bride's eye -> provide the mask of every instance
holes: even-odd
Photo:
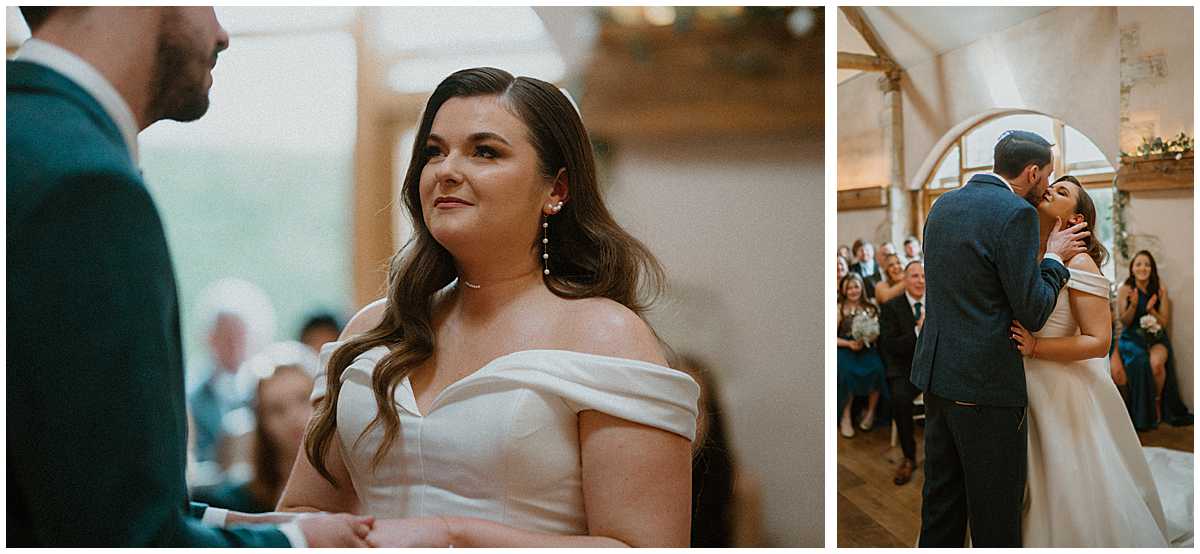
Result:
[[[441,150],[439,146],[433,145],[428,145],[422,150],[422,154],[426,159],[436,157],[441,155]]]
[[[476,147],[475,154],[486,159],[493,159],[498,157],[498,152],[494,148],[485,145],[481,145]]]

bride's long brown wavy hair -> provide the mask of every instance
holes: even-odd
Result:
[[[1065,175],[1055,180],[1053,184],[1061,182],[1072,182],[1079,190],[1074,212],[1083,215],[1087,228],[1092,233],[1084,240],[1087,249],[1085,253],[1095,261],[1097,267],[1102,268],[1109,254],[1098,236],[1098,229],[1096,225],[1097,214],[1093,200],[1083,185],[1075,176]]]
[[[422,115],[402,189],[403,202],[414,228],[413,238],[391,259],[387,281],[387,301],[382,321],[371,330],[348,340],[334,352],[326,369],[327,393],[317,406],[306,433],[305,449],[309,462],[330,483],[338,486],[325,461],[337,429],[337,409],[342,373],[361,354],[380,345],[391,349],[378,363],[371,379],[378,413],[359,438],[381,424],[384,434],[379,450],[373,455],[372,467],[380,463],[399,434],[399,415],[393,401],[395,389],[404,377],[429,359],[434,351],[433,296],[458,276],[452,255],[434,239],[424,221],[418,182],[427,160],[423,154],[435,115],[446,101],[455,97],[496,96],[524,123],[539,160],[539,170],[549,184],[563,168],[569,184],[569,200],[559,213],[549,217],[551,238],[549,245],[551,274],[543,277],[545,285],[557,296],[565,298],[605,297],[620,303],[641,316],[663,289],[664,275],[660,264],[645,246],[619,227],[605,207],[597,184],[592,146],[581,119],[570,100],[553,84],[527,77],[517,77],[496,68],[476,68],[457,71],[441,82],[429,98]],[[540,235],[531,247],[531,257],[540,252]]]

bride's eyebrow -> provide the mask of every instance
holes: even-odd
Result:
[[[508,146],[512,146],[509,142],[501,136],[492,132],[485,131],[483,132],[478,132],[470,135],[469,140],[471,142],[482,142],[486,140],[494,140]]]

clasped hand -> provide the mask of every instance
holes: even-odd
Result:
[[[427,547],[442,548],[451,546],[451,534],[450,525],[447,519],[443,517],[417,517],[413,518],[383,519],[377,521],[366,540],[371,547],[403,548],[408,547]]]

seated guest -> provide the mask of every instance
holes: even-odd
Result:
[[[253,461],[254,475],[249,481],[238,483],[225,483],[193,491],[193,499],[214,506],[249,513],[260,513],[273,511],[286,483],[300,446],[312,409],[309,399],[314,381],[301,365],[282,365],[275,368],[271,375],[259,381],[253,404],[256,421],[254,435]]]
[[[906,267],[909,262],[921,259],[921,243],[916,237],[910,235],[903,243],[903,247],[904,251],[902,255],[902,261]]]
[[[1190,425],[1193,418],[1180,398],[1175,375],[1175,366],[1169,334],[1171,310],[1171,303],[1166,287],[1161,284],[1155,259],[1149,251],[1138,251],[1130,262],[1129,276],[1119,288],[1117,296],[1119,317],[1124,330],[1120,337],[1118,346],[1128,387],[1128,399],[1127,406],[1136,429],[1142,431],[1156,428],[1161,420],[1173,425]],[[1162,330],[1156,334],[1148,332],[1142,328],[1142,318],[1148,315],[1153,316]]]
[[[880,309],[880,352],[886,368],[886,373],[892,399],[892,406],[904,460],[899,465],[893,482],[897,485],[903,485],[909,481],[916,466],[916,459],[913,420],[913,402],[919,392],[910,381],[911,368],[917,337],[924,322],[924,304],[925,284],[923,264],[917,260],[908,264],[904,271],[904,292],[882,305]]]
[[[836,282],[840,283],[844,276],[849,273],[849,264],[846,258],[839,256],[838,255],[836,263]]]
[[[321,312],[310,315],[301,328],[298,339],[302,343],[306,345],[315,353],[319,353],[321,346],[327,343],[336,341],[341,333],[341,326],[335,316],[329,313]]]
[[[839,289],[837,331],[838,410],[841,415],[840,431],[843,436],[849,438],[854,436],[851,409],[853,396],[868,396],[868,405],[859,428],[866,431],[873,427],[880,393],[884,385],[884,366],[875,345],[867,346],[863,341],[854,338],[852,332],[854,318],[862,313],[877,319],[879,310],[864,295],[863,277],[852,272],[842,279]]]
[[[904,268],[898,255],[891,254],[884,257],[882,263],[883,273],[885,277],[883,281],[876,283],[874,299],[877,305],[881,306],[902,293],[905,288]]]
[[[882,268],[884,259],[890,255],[898,255],[897,249],[894,243],[889,241],[882,244],[876,251],[876,261],[878,267]]]
[[[863,284],[867,298],[874,298],[874,285],[883,278],[876,262],[874,245],[870,242],[859,239],[853,244],[850,270],[863,278]]]
[[[195,423],[195,457],[198,462],[218,461],[219,446],[228,438],[224,424],[226,415],[245,406],[249,400],[248,396],[249,390],[239,378],[238,373],[247,356],[248,329],[242,316],[230,311],[222,311],[214,315],[208,329],[207,344],[209,348],[208,378],[188,398],[188,405]]]
[[[852,256],[851,252],[850,247],[844,244],[842,244],[837,246],[837,255],[845,259],[849,262]]]

